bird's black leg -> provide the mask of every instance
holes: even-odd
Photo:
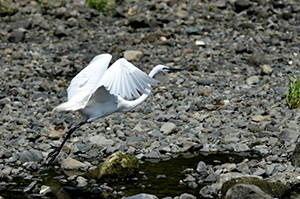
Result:
[[[66,135],[66,136],[63,141],[59,147],[55,147],[55,149],[51,152],[49,153],[47,158],[46,159],[46,165],[51,165],[59,154],[66,141],[70,138],[71,134],[77,129],[86,123],[88,122],[86,121],[84,121],[78,124],[67,132]],[[49,158],[49,162],[48,160]]]

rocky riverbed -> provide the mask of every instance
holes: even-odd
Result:
[[[255,198],[289,197],[294,199],[300,196],[291,191],[300,183],[300,168],[291,162],[299,162],[297,154],[292,157],[298,141],[300,111],[288,109],[286,98],[290,74],[299,76],[300,22],[300,3],[295,0],[224,0],[208,1],[150,0],[146,1],[126,0],[119,2],[113,14],[88,8],[84,0],[72,1],[9,1],[1,0],[0,15],[0,68],[0,104],[1,108],[0,127],[0,190],[7,190],[9,186],[16,184],[15,177],[26,179],[29,185],[20,190],[27,196],[45,198],[52,192],[51,186],[41,186],[36,184],[44,179],[34,176],[46,167],[42,164],[53,146],[58,146],[62,141],[65,131],[81,121],[79,114],[72,112],[61,113],[51,112],[54,107],[67,100],[67,88],[72,78],[95,56],[102,53],[111,53],[114,61],[121,57],[125,57],[135,65],[147,73],[156,65],[160,64],[183,68],[182,72],[158,74],[155,78],[160,80],[160,85],[153,88],[151,96],[142,104],[130,112],[116,114],[95,121],[78,129],[66,145],[55,163],[54,168],[77,169],[83,172],[95,167],[113,153],[117,151],[134,156],[141,160],[149,159],[154,160],[167,159],[175,155],[186,153],[247,153],[256,154],[255,158],[247,158],[238,163],[206,164],[204,160],[199,162],[197,167],[183,170],[185,177],[177,183],[197,190],[197,194],[181,193],[177,198],[214,198],[218,197],[237,198],[251,194]],[[62,184],[72,182],[76,185],[68,191],[83,189],[88,186],[92,186],[91,194],[100,195],[104,192],[108,192],[110,197],[122,197],[122,190],[115,190],[104,183],[100,183],[77,174],[69,176],[57,176],[55,180]],[[243,180],[242,184],[229,186],[231,178]],[[156,198],[156,196],[146,194],[135,197]],[[263,188],[272,186],[277,183],[271,190]],[[270,183],[265,186],[260,183]]]

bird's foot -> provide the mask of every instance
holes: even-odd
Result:
[[[61,150],[61,147],[57,147],[53,146],[52,149],[53,147],[53,151],[51,151],[48,155],[46,159],[46,165],[51,165],[59,154]]]

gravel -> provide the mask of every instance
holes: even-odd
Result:
[[[275,179],[290,187],[299,183],[300,169],[292,164],[290,159],[298,142],[300,124],[298,111],[288,109],[285,96],[288,89],[289,75],[299,75],[299,33],[300,5],[298,1],[253,1],[245,0],[229,1],[225,0],[215,1],[144,1],[126,0],[117,7],[115,16],[88,8],[83,0],[74,2],[69,0],[43,4],[27,0],[17,2],[11,5],[10,14],[1,9],[0,34],[0,68],[0,108],[0,189],[7,189],[8,181],[15,177],[34,178],[32,173],[44,169],[43,162],[53,147],[60,144],[65,131],[81,121],[79,114],[72,112],[61,113],[51,112],[54,107],[67,100],[67,88],[72,78],[95,56],[102,53],[111,53],[114,61],[121,57],[126,57],[135,65],[147,73],[157,64],[183,68],[182,72],[158,74],[155,78],[160,81],[160,85],[154,87],[151,96],[143,103],[128,113],[118,113],[98,120],[77,130],[66,144],[56,161],[57,166],[72,167],[68,162],[76,162],[76,168],[83,168],[87,170],[96,166],[109,155],[117,151],[136,156],[139,160],[171,158],[175,155],[189,152],[212,153],[218,152],[225,153],[231,152],[256,153],[255,161],[246,159],[242,162],[234,164],[229,163],[211,166],[201,161],[182,182],[192,189],[199,189],[199,195],[195,196],[213,198],[220,195],[220,185],[216,184],[222,174],[236,172],[240,175],[253,175],[271,181]],[[53,188],[37,186],[37,181],[31,180],[31,184],[22,191],[27,194],[46,195]],[[77,191],[91,183],[80,176],[72,180],[79,187],[72,187]],[[90,194],[101,194],[105,189],[105,183],[95,188]],[[293,162],[299,162],[297,153],[293,155]],[[69,181],[63,177],[60,181],[62,184]],[[180,198],[194,198],[188,195],[181,195]],[[122,195],[112,188],[109,192]],[[142,195],[146,198],[157,198],[151,195]],[[67,188],[65,192],[75,191]],[[71,154],[68,161],[64,160]],[[208,184],[203,187],[203,182]]]

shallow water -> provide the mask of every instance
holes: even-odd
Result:
[[[121,192],[121,195],[109,193],[103,194],[104,197],[109,196],[109,198],[120,198],[123,196],[129,196],[143,193],[154,194],[160,198],[170,196],[172,197],[179,196],[183,193],[189,193],[198,197],[199,191],[204,184],[195,189],[190,188],[186,185],[180,185],[179,181],[185,179],[185,175],[181,172],[188,168],[196,169],[199,162],[202,161],[209,165],[219,165],[225,163],[238,163],[247,158],[251,159],[254,155],[246,154],[235,154],[233,153],[229,154],[186,154],[171,158],[167,160],[161,160],[157,162],[145,161],[140,164],[140,173],[135,180],[127,180],[115,182],[108,182],[101,181],[96,184],[100,184],[107,183],[107,186],[112,187],[116,192]],[[19,178],[12,181],[17,183],[12,183],[7,190],[1,191],[0,195],[7,199],[8,198],[34,198],[36,195],[27,194],[23,193],[23,189],[31,183],[32,181],[37,180],[38,187],[45,185],[56,188],[58,192],[57,196],[52,198],[92,198],[90,191],[87,191],[81,188],[77,188],[74,183],[61,184],[59,181],[60,177],[67,178],[69,174],[61,170],[56,170],[50,169],[48,170],[44,170],[34,175],[33,179],[26,180]],[[65,187],[65,192],[59,191],[62,187]],[[146,180],[143,176],[147,176]],[[160,178],[156,176],[161,176]]]

